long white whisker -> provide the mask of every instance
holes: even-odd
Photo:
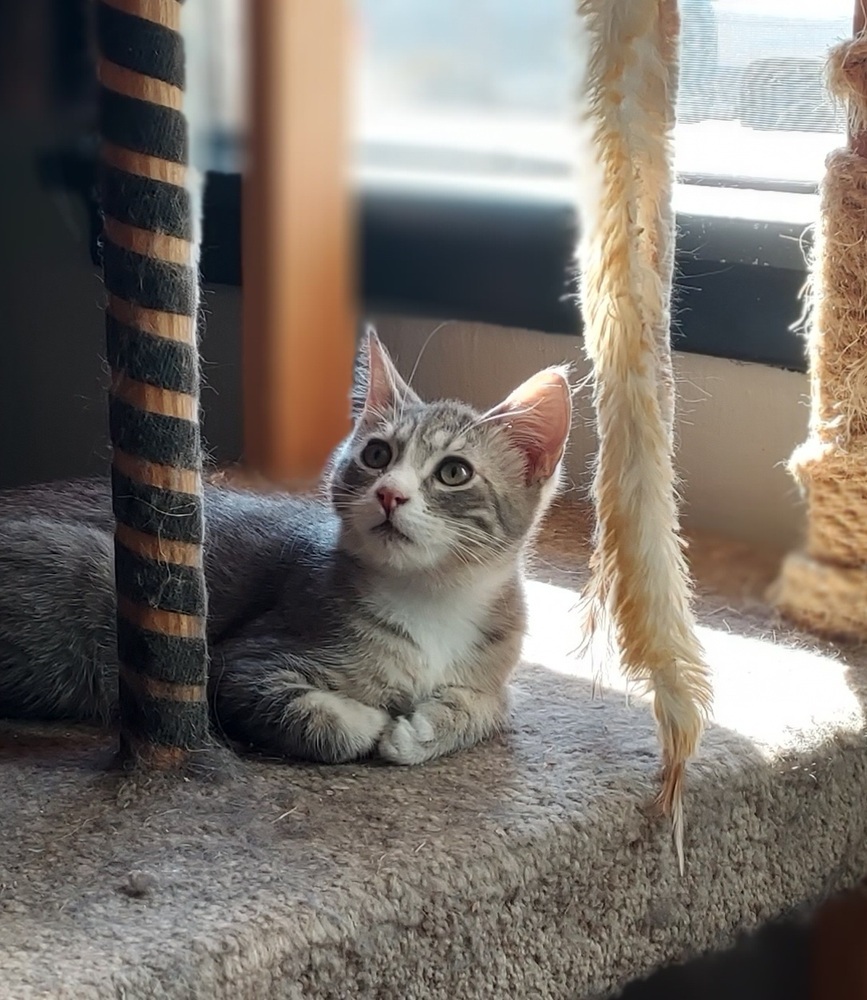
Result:
[[[418,367],[429,343],[436,334],[447,325],[449,321],[443,321],[431,331],[425,339],[420,349],[412,369],[406,382],[407,387],[410,388],[417,372]],[[406,396],[402,396],[400,410],[398,420],[402,420],[404,415],[406,404]]]
[[[485,414],[468,424],[462,429],[461,433],[466,433],[471,430],[481,427],[488,423],[528,414],[537,409],[539,404],[535,404],[521,409],[511,410],[506,413]]]
[[[452,321],[443,321],[430,332],[424,341],[420,349],[406,384],[411,387],[421,361],[431,340],[438,333]]]

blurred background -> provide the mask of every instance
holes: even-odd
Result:
[[[570,110],[577,77],[572,40],[573,2],[561,0],[358,0],[359,46],[357,65],[356,155],[361,164],[387,168],[426,169],[559,177],[571,170]],[[681,175],[739,183],[757,179],[791,185],[814,185],[821,174],[823,159],[846,124],[841,110],[830,105],[822,81],[824,55],[830,45],[850,35],[853,3],[843,0],[682,0],[681,88],[678,112],[677,165]]]
[[[354,22],[353,104],[355,161],[359,167],[476,173],[484,176],[516,174],[561,178],[571,170],[570,112],[578,75],[573,49],[573,1],[563,0],[349,0]],[[678,169],[683,175],[743,183],[749,180],[777,181],[784,185],[815,185],[825,156],[845,127],[845,115],[828,100],[823,84],[823,60],[828,47],[851,34],[853,3],[841,0],[682,0],[681,86],[678,113]],[[202,145],[202,165],[214,170],[235,170],[241,165],[244,125],[245,0],[187,0],[188,45],[192,68],[192,113]],[[87,0],[56,2],[58,38],[72,41],[81,34]],[[59,97],[82,88],[76,70],[88,61],[69,50],[55,87]]]
[[[351,4],[356,27],[354,76],[355,158],[359,167],[562,177],[571,170],[570,112],[578,76],[572,43],[574,4],[569,0],[355,0]],[[824,57],[828,47],[851,34],[853,3],[845,0],[682,0],[681,82],[677,142],[679,171],[684,175],[739,182],[759,179],[789,185],[812,185],[819,179],[824,157],[845,127],[845,115],[828,100],[823,84]],[[199,69],[197,120],[211,141],[206,160],[213,170],[238,167],[238,139],[244,128],[243,55],[244,0],[187,0],[192,55]]]
[[[354,161],[358,168],[551,177],[566,177],[571,167],[569,120],[578,75],[572,46],[573,4],[568,0],[346,0],[353,20],[352,87]],[[821,74],[827,47],[851,33],[852,0],[682,0],[683,32],[678,134],[678,169],[683,175],[739,183],[750,180],[776,181],[781,185],[812,185],[818,180],[824,156],[845,126],[844,115],[825,96]],[[4,116],[55,125],[60,136],[85,138],[94,121],[95,93],[89,31],[92,0],[1,0],[0,5],[0,109]],[[245,118],[246,0],[185,0],[190,79],[188,108],[195,127],[197,162],[208,170],[231,172],[242,167]]]
[[[0,309],[5,357],[0,369],[0,425],[16,430],[0,437],[0,485],[103,470],[108,453],[104,430],[101,296],[95,242],[98,227],[93,192],[96,96],[90,27],[92,0],[0,0]],[[531,192],[570,205],[572,99],[579,75],[574,56],[570,0],[346,0],[351,23],[350,156],[352,183],[362,200],[371,192],[386,203],[392,190],[437,188],[483,200],[486,192]],[[826,153],[841,141],[845,116],[825,97],[821,71],[828,46],[850,34],[852,0],[683,0],[682,72],[677,133],[677,166],[683,182],[715,199],[732,190],[814,192]],[[207,384],[203,399],[206,436],[215,459],[232,462],[241,452],[238,173],[244,166],[246,107],[245,69],[247,0],[186,0],[184,8],[189,64],[188,91],[195,163],[208,173],[203,253],[208,326],[204,349]],[[375,269],[366,258],[370,244],[361,212],[359,283],[362,300],[380,299],[382,273],[401,268],[395,254]],[[556,257],[537,259],[545,294],[556,304],[564,296],[563,261]],[[502,279],[501,321],[543,330],[518,312],[524,292]],[[561,326],[572,322],[568,302],[559,313]],[[565,229],[559,255],[568,253],[569,230]]]

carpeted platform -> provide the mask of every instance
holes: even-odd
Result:
[[[737,934],[800,903],[854,883],[867,869],[867,755],[864,738],[867,652],[810,644],[774,624],[760,601],[778,561],[753,549],[695,538],[691,551],[701,587],[703,633],[716,674],[717,716],[689,779],[686,877],[679,878],[667,826],[646,816],[645,807],[655,788],[658,753],[649,707],[639,702],[628,706],[615,676],[599,699],[592,699],[588,671],[565,656],[575,635],[567,616],[585,555],[573,542],[577,514],[560,510],[543,539],[532,585],[533,627],[517,682],[513,730],[503,740],[413,771],[376,766],[304,767],[244,760],[237,777],[218,785],[161,786],[117,798],[117,779],[103,772],[113,742],[97,734],[0,725],[0,997],[31,998],[359,998],[582,998],[605,993],[665,962],[730,943]]]

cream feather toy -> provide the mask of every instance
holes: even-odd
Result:
[[[594,370],[594,396],[599,444],[594,483],[597,526],[586,605],[586,644],[603,632],[616,650],[626,678],[650,689],[663,753],[663,776],[657,804],[671,818],[679,865],[683,871],[683,792],[685,764],[696,750],[711,703],[711,685],[692,610],[692,590],[680,535],[673,451],[674,384],[670,345],[670,308],[674,245],[672,133],[677,85],[679,20],[677,0],[577,0],[580,30],[586,53],[579,131],[579,210],[582,233],[578,250],[585,345]]]

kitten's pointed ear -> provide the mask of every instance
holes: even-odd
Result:
[[[487,423],[502,423],[514,444],[524,453],[526,461],[526,480],[528,485],[549,479],[555,472],[562,458],[571,427],[572,415],[571,392],[565,368],[557,367],[541,371],[520,385],[501,403],[486,413],[483,420]]]
[[[410,403],[420,403],[420,398],[409,387],[400,375],[372,326],[367,326],[362,341],[357,362],[352,397],[353,416],[357,420],[363,413],[378,414],[387,413]]]

